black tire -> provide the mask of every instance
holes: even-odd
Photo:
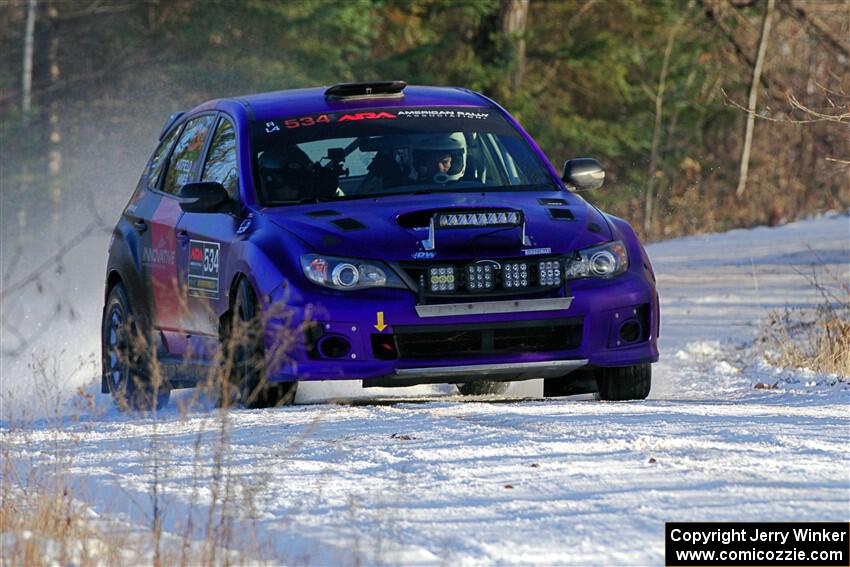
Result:
[[[595,369],[579,369],[564,376],[553,378],[544,379],[544,389],[543,393],[544,397],[560,397],[594,393],[598,391]]]
[[[647,363],[624,367],[598,368],[596,375],[600,400],[616,401],[633,400],[643,400],[649,395],[651,387],[651,364]]]
[[[510,385],[506,382],[488,381],[474,381],[457,384],[457,388],[460,394],[465,396],[484,395],[497,395],[504,394]]]
[[[124,286],[120,282],[111,289],[106,302],[102,323],[102,370],[107,388],[118,408],[122,410],[151,411],[166,408],[170,397],[170,386],[164,383],[155,388],[150,379],[150,354],[143,337],[138,333]]]
[[[263,329],[256,296],[250,284],[246,279],[241,279],[237,286],[232,312],[232,321],[223,335],[223,351],[228,359],[223,366],[231,371],[223,382],[220,404],[236,399],[243,407],[253,409],[289,405],[293,404],[298,382],[268,383],[266,375],[266,365]]]

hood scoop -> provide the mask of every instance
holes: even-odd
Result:
[[[428,221],[428,238],[421,241],[422,248],[426,251],[432,251],[436,249],[436,238],[438,233],[446,233],[454,230],[475,229],[494,230],[515,228],[520,230],[520,241],[523,246],[530,246],[531,242],[526,233],[526,221],[524,213],[520,210],[508,209],[473,209],[445,210],[434,212]]]
[[[396,218],[398,225],[406,229],[427,228],[437,210],[431,209],[427,209],[425,210],[413,211],[399,214]]]
[[[431,225],[431,221],[438,215],[448,217],[458,217],[454,220],[460,220],[460,215],[467,215],[466,222],[463,223],[463,227],[478,226],[484,228],[492,225],[492,222],[487,224],[486,216],[482,221],[479,215],[504,214],[519,212],[513,209],[505,208],[488,208],[484,210],[480,208],[471,208],[445,207],[438,209],[427,209],[407,212],[399,214],[396,218],[396,221],[401,227],[409,229],[418,229],[427,228]],[[478,225],[474,224],[477,218],[480,221]],[[468,217],[472,217],[472,223]]]
[[[319,210],[307,212],[306,215],[316,218],[332,216],[341,216],[341,213],[334,210],[324,209],[326,210]]]
[[[571,221],[575,220],[575,217],[570,209],[565,209],[549,208],[548,211],[550,215],[553,220],[564,220]]]
[[[336,219],[330,222],[343,230],[348,231],[361,230],[367,228],[367,226],[359,221],[351,218],[343,218],[339,219]]]
[[[556,198],[541,198],[537,200],[540,205],[549,206],[565,206],[568,204],[564,199]]]

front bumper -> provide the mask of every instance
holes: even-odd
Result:
[[[269,374],[270,381],[360,379],[367,385],[403,385],[468,381],[473,379],[520,380],[564,375],[584,365],[623,366],[657,361],[658,299],[654,285],[643,271],[631,270],[611,280],[576,280],[554,297],[503,299],[418,306],[412,293],[401,290],[371,290],[356,294],[290,290],[290,297],[299,297],[299,306],[287,305],[288,317],[271,319],[267,332],[267,348],[280,353],[283,341],[289,346]],[[332,336],[349,345],[327,357],[316,344]],[[623,326],[636,321],[635,340],[623,340]]]

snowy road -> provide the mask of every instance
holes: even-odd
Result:
[[[663,562],[663,522],[670,520],[850,520],[850,392],[846,384],[802,371],[778,371],[762,364],[749,344],[769,309],[816,303],[817,296],[800,272],[847,279],[850,262],[850,218],[834,215],[771,229],[765,228],[663,242],[648,248],[659,278],[662,301],[661,361],[656,367],[650,400],[631,403],[539,399],[540,381],[513,386],[510,394],[537,399],[464,401],[428,388],[393,394],[315,384],[301,389],[300,402],[314,402],[342,395],[357,401],[352,405],[306,404],[284,409],[230,412],[224,425],[213,412],[195,411],[184,418],[171,408],[154,427],[151,421],[110,411],[63,422],[60,430],[41,423],[22,431],[2,431],[22,463],[31,462],[41,468],[62,459],[81,500],[101,517],[119,517],[141,525],[150,522],[153,442],[157,443],[166,532],[202,540],[213,500],[231,502],[229,545],[249,557],[262,556],[290,564],[577,564],[659,565]],[[779,382],[777,390],[755,390],[753,384]],[[218,453],[222,431],[228,451]]]

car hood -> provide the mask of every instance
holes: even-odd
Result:
[[[474,257],[491,257],[496,258],[568,252],[612,239],[609,227],[600,212],[576,195],[563,192],[526,192],[517,192],[402,195],[304,205],[265,208],[261,211],[271,222],[298,237],[317,253],[336,256],[403,261],[414,259],[460,259]],[[452,228],[434,231],[434,247],[426,244],[430,236],[429,221],[436,212],[522,211],[525,221],[523,242],[523,227]]]

